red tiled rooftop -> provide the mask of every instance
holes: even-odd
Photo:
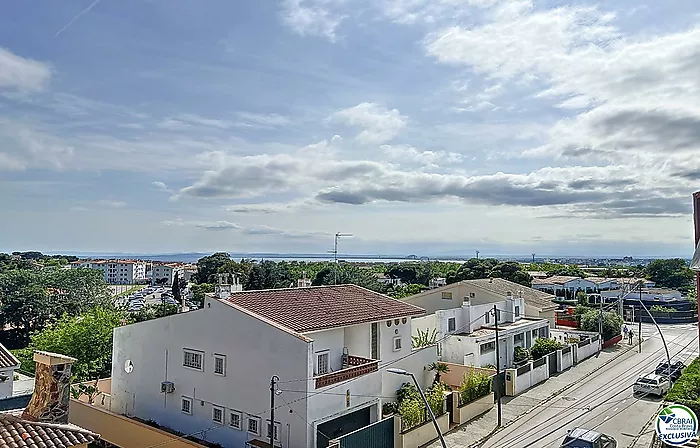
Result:
[[[0,345],[0,368],[5,368],[19,366],[20,362],[14,357],[10,351],[1,344]]]
[[[296,288],[233,292],[229,298],[222,301],[232,303],[299,333],[313,331],[422,314],[426,312],[421,308],[355,285],[336,285]]]
[[[30,422],[6,413],[0,413],[0,448],[67,448],[87,444],[99,440],[99,435],[74,425]]]

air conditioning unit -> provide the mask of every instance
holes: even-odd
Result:
[[[169,381],[165,381],[161,383],[161,393],[173,393],[175,389],[174,383]]]

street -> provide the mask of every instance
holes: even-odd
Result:
[[[657,397],[633,396],[632,385],[639,376],[653,371],[659,362],[667,358],[660,336],[652,324],[644,324],[643,329],[644,340],[641,355],[636,348],[624,354],[609,366],[590,375],[550,401],[514,422],[487,440],[481,447],[490,448],[559,447],[568,430],[578,427],[595,430],[613,437],[617,440],[619,448],[631,446],[637,436],[658,410],[661,400]],[[661,325],[672,359],[684,361],[687,365],[698,353],[697,325]]]

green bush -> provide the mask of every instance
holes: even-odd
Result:
[[[621,316],[614,312],[603,312],[602,324],[602,336],[606,341],[621,334],[621,330],[624,322]],[[580,320],[580,328],[585,331],[594,332],[599,332],[599,322],[600,312],[596,310],[592,310],[585,313]]]
[[[666,313],[673,313],[677,311],[676,309],[662,306],[660,305],[653,305],[650,309],[650,311]]]
[[[397,396],[399,400],[398,412],[401,416],[402,420],[402,431],[406,431],[419,425],[426,421],[427,415],[425,404],[414,386],[405,383],[397,392]],[[441,384],[437,384],[426,391],[426,399],[436,417],[441,416],[444,412],[444,389]],[[401,391],[401,397],[398,396]]]
[[[425,421],[425,407],[421,399],[410,398],[402,401],[399,406],[398,411],[401,416],[402,427],[402,431],[405,431],[415,427],[421,424]]]
[[[700,412],[700,358],[696,358],[684,371],[679,379],[670,390],[665,399],[675,403],[686,405],[696,412]]]
[[[530,350],[532,358],[536,360],[545,356],[555,351],[563,348],[562,344],[554,340],[545,338],[538,338],[533,345]]]
[[[515,347],[514,352],[514,362],[517,364],[521,363],[530,359],[530,353],[527,349],[517,346],[519,347]]]
[[[491,391],[492,380],[488,374],[471,370],[470,372],[465,374],[459,387],[459,405],[462,406],[489,394]]]

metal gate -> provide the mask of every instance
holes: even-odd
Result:
[[[549,359],[549,374],[550,376],[555,374],[558,372],[557,357],[557,352],[553,352],[548,355]]]
[[[492,388],[494,392],[494,399],[496,399],[500,396],[506,396],[505,379],[505,372],[501,372],[497,375],[494,375],[493,379]]]
[[[390,417],[385,419],[364,427],[330,442],[329,447],[348,448],[394,448],[394,418]]]

